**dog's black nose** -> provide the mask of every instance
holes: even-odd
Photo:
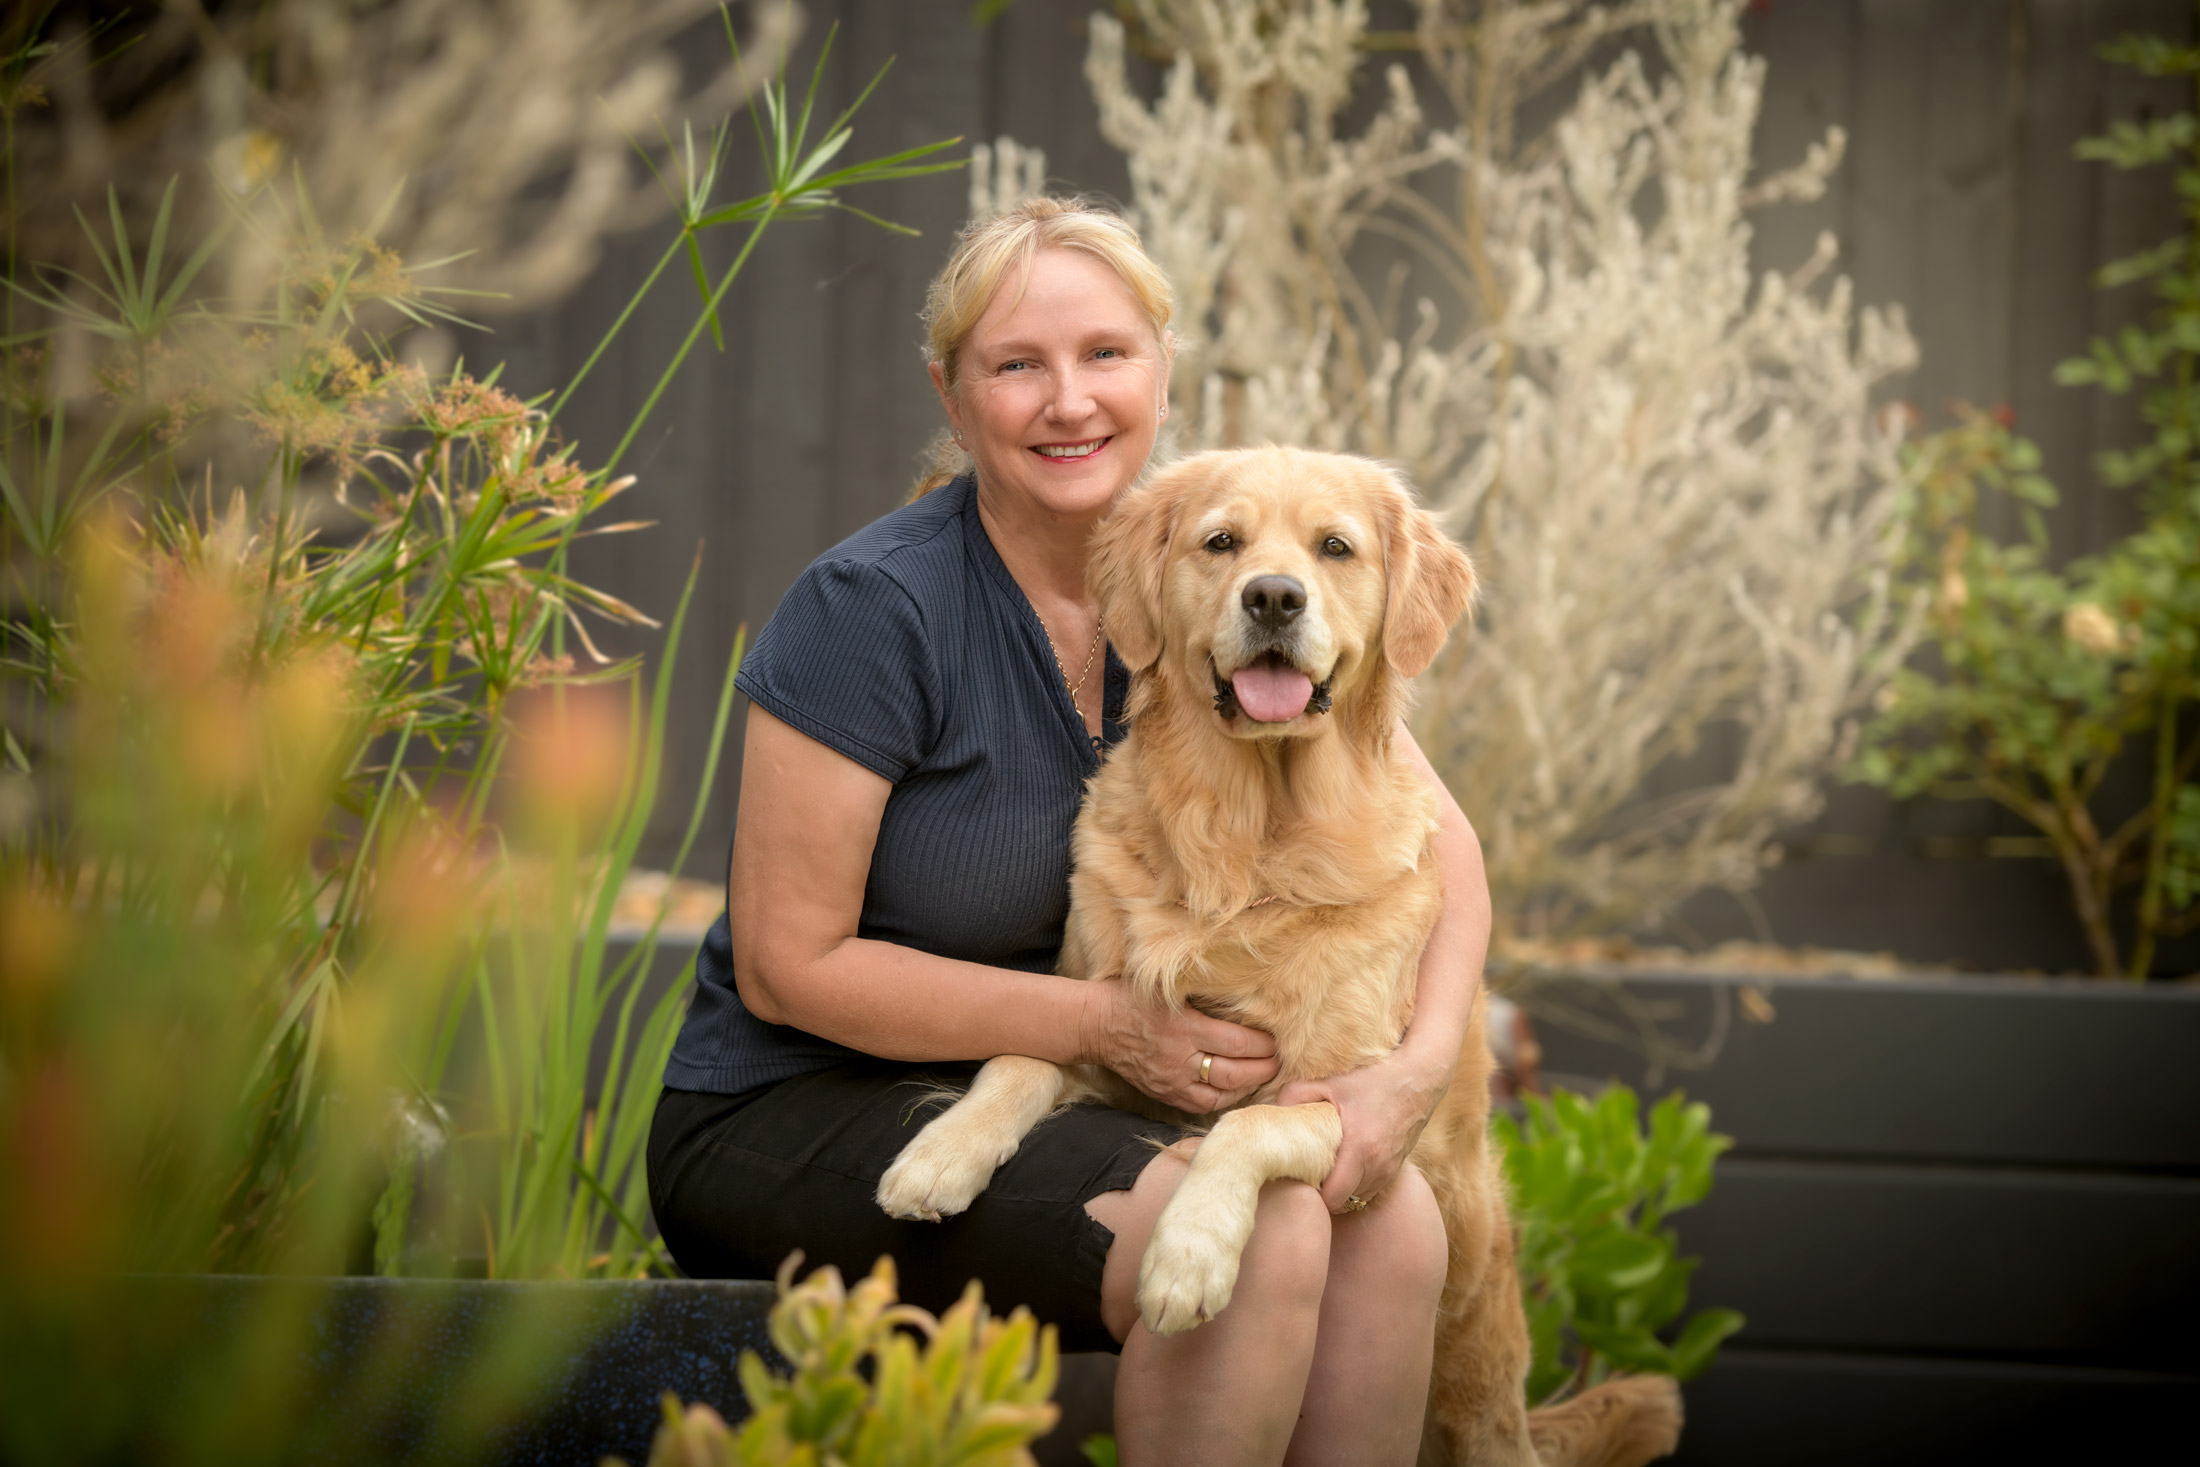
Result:
[[[1241,595],[1241,602],[1255,623],[1270,630],[1282,629],[1305,609],[1306,597],[1304,586],[1294,578],[1281,575],[1268,575],[1255,578],[1246,585]]]

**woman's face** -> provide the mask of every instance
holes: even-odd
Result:
[[[1144,467],[1166,408],[1168,359],[1136,297],[1110,267],[1081,250],[1041,249],[1034,258],[1023,290],[1012,271],[963,346],[955,389],[948,391],[937,363],[931,371],[953,427],[975,460],[987,494],[1010,497],[1052,516],[1087,520],[1101,513]]]

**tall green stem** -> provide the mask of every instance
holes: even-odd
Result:
[[[2161,926],[2163,897],[2169,846],[2172,809],[2180,783],[2177,756],[2178,700],[2173,692],[2164,692],[2158,717],[2147,860],[2133,953],[2127,975],[2134,981],[2143,981],[2148,977]]]
[[[781,205],[776,196],[753,226],[738,255],[721,278],[705,307],[697,316],[686,337],[635,414],[626,432],[605,463],[604,472],[608,475],[614,473],[676,373],[709,325],[734,280],[739,275],[760,237],[774,221]]]
[[[693,231],[685,226],[631,297],[619,315],[607,329],[577,372],[545,411],[545,417],[554,421],[612,343],[623,331],[634,312],[653,289],[658,278],[680,251]]]

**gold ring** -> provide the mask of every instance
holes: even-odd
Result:
[[[1363,1210],[1369,1206],[1369,1199],[1353,1194],[1346,1197],[1344,1207],[1347,1212],[1357,1212]]]
[[[1215,1057],[1210,1053],[1202,1052],[1199,1068],[1199,1081],[1203,1084],[1211,1084],[1211,1067]]]

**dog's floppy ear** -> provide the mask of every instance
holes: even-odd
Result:
[[[1383,640],[1384,657],[1400,676],[1411,678],[1425,670],[1441,648],[1453,623],[1472,606],[1477,581],[1469,556],[1444,533],[1402,478],[1392,473],[1387,498],[1386,550],[1388,583]]]
[[[1191,484],[1204,475],[1196,459],[1181,462],[1126,491],[1094,532],[1088,559],[1087,582],[1105,622],[1108,639],[1126,667],[1143,672],[1159,659],[1163,638],[1161,620],[1164,570],[1177,510]]]

